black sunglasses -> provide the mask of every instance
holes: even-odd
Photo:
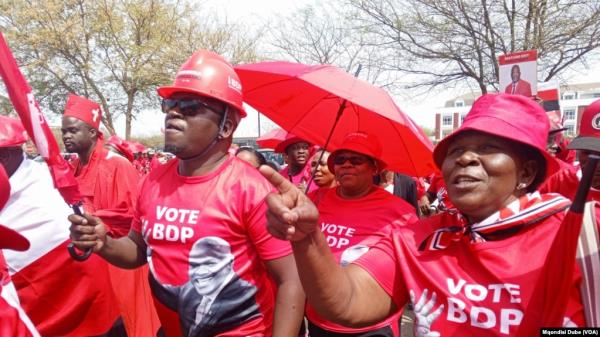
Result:
[[[364,164],[369,161],[369,158],[360,156],[344,156],[338,155],[333,158],[333,163],[336,165],[341,165],[348,161],[353,165],[360,165]]]
[[[197,114],[200,109],[206,109],[214,112],[222,116],[223,112],[218,111],[210,106],[205,102],[198,99],[163,99],[161,102],[161,106],[163,113],[167,113],[174,108],[178,107],[181,114],[185,116],[193,116]]]

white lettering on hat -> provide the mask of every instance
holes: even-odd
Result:
[[[202,77],[202,73],[201,71],[193,70],[181,70],[177,75],[176,77],[193,77],[197,79],[201,79]]]
[[[93,122],[96,123],[99,116],[99,109],[92,109],[91,111],[93,118]]]
[[[241,84],[237,79],[233,78],[230,76],[228,76],[228,86],[233,89],[239,92],[241,92],[242,88]]]
[[[600,113],[597,113],[592,119],[591,125],[593,129],[600,130]]]

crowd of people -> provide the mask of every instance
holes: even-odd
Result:
[[[254,148],[232,146],[234,131],[246,114],[239,79],[232,65],[220,55],[199,49],[181,66],[172,85],[157,88],[165,118],[163,152],[156,153],[114,136],[107,138],[100,129],[101,109],[95,101],[73,94],[68,97],[62,120],[62,141],[79,187],[84,212],[79,216],[62,200],[45,165],[28,157],[26,131],[17,119],[0,116],[0,225],[0,281],[0,336],[124,336],[135,337],[264,336],[401,336],[400,317],[406,307],[414,312],[414,336],[537,336],[542,327],[581,327],[598,325],[599,304],[589,295],[599,290],[597,208],[590,202],[585,215],[568,211],[590,155],[600,155],[600,99],[584,110],[578,135],[570,144],[534,98],[511,93],[483,94],[474,104],[461,126],[435,146],[432,156],[438,170],[427,177],[414,177],[389,170],[381,155],[385,139],[356,130],[330,152],[290,132],[273,150],[284,155],[287,164],[281,171]],[[588,201],[600,201],[600,167],[592,180]],[[71,243],[81,252],[94,252],[86,261],[74,261],[66,247]],[[585,246],[578,244],[587,226],[594,235]]]

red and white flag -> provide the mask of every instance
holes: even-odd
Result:
[[[1,32],[0,33],[0,75],[4,82],[11,101],[22,123],[28,134],[35,144],[40,154],[45,160],[50,170],[54,185],[69,204],[74,204],[80,201],[80,197],[76,181],[70,166],[61,155],[58,145],[31,91],[31,88],[21,72]]]

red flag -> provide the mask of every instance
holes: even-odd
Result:
[[[21,121],[28,134],[35,144],[40,154],[45,160],[49,167],[54,184],[66,202],[72,205],[75,204],[81,200],[77,184],[70,166],[61,155],[58,145],[31,91],[31,88],[21,72],[12,53],[5,40],[2,33],[0,31],[0,74],[6,86],[11,101],[20,118]]]

